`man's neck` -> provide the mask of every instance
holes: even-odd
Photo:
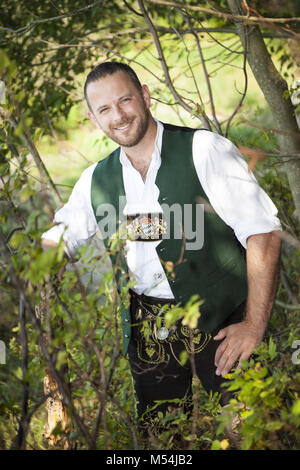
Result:
[[[151,161],[153,153],[155,148],[155,144],[157,133],[157,124],[151,115],[149,122],[149,125],[144,137],[136,146],[132,147],[128,147],[122,146],[123,149],[134,168],[141,173],[141,175],[144,179]]]

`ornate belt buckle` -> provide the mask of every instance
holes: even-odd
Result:
[[[166,221],[163,220],[163,213],[140,213],[133,215],[127,215],[127,232],[129,240],[138,241],[152,241],[161,240],[164,233],[166,233],[167,225]]]

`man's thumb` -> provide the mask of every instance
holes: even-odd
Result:
[[[225,328],[223,329],[222,329],[218,332],[216,336],[213,337],[214,340],[220,340],[224,338],[225,338],[227,333],[226,328]]]

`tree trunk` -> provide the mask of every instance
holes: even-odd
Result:
[[[265,44],[259,26],[247,25],[240,21],[236,21],[236,26],[242,43],[247,55],[247,60],[271,110],[273,116],[275,127],[278,130],[277,137],[281,153],[288,154],[300,154],[300,136],[293,106],[290,99],[287,84],[274,65]],[[290,157],[285,164],[285,168],[296,209],[298,217],[300,217],[300,160],[299,156]],[[227,0],[229,6],[233,14],[245,15],[245,11],[242,9],[242,0]]]
[[[69,436],[71,429],[71,418],[68,414],[67,406],[63,402],[63,397],[59,390],[58,385],[50,370],[46,369],[46,371],[43,382],[44,388],[44,395],[47,396],[45,410],[46,408],[46,421],[44,428],[43,438],[47,441],[50,446],[54,446],[58,445],[64,449],[72,449],[72,444],[68,438],[63,439],[60,433],[54,435],[53,432],[59,423],[61,425],[61,429],[66,436]],[[35,311],[36,315],[41,321],[45,321],[46,316],[48,315],[49,307],[49,302],[51,294],[50,290],[46,290],[40,302],[40,305],[35,305]],[[41,338],[43,342],[48,348],[50,340],[45,333],[45,336]],[[61,371],[66,372],[67,368],[66,365],[63,365]]]

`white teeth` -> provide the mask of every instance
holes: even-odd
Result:
[[[127,128],[128,126],[129,128],[130,123],[127,124],[121,127],[116,128],[116,130],[123,130]]]

